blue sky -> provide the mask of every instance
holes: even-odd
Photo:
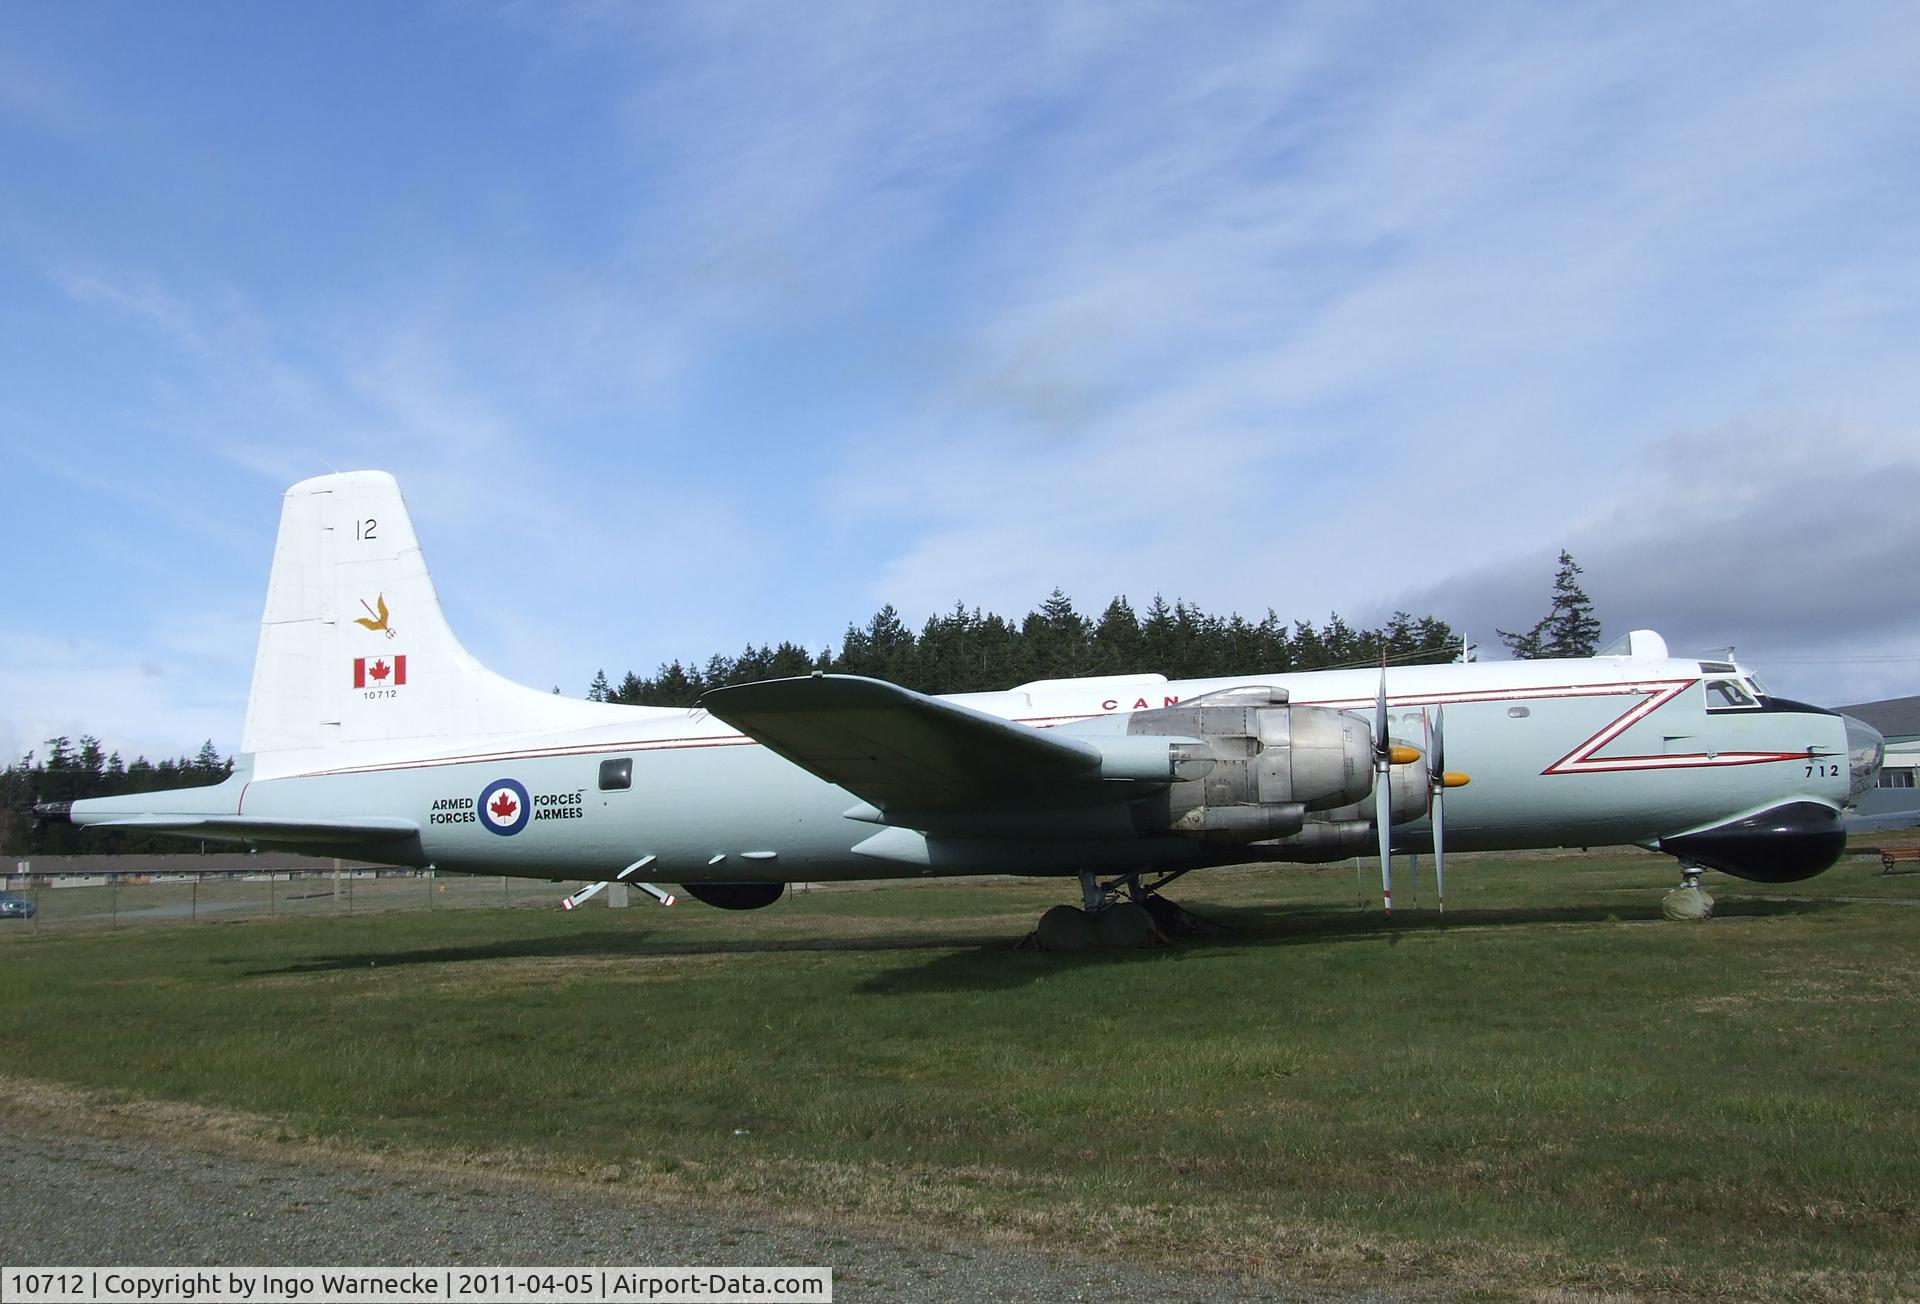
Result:
[[[1169,5],[77,4],[0,6],[0,502],[14,537],[14,600],[0,619],[0,748],[15,756],[52,732],[94,732],[131,754],[236,746],[281,489],[327,468],[382,467],[399,475],[452,621],[480,658],[519,680],[581,692],[590,677],[787,637],[821,647],[888,600],[915,622],[957,600],[1022,614],[1058,584],[1092,612],[1114,594],[1180,596],[1211,609],[1373,622],[1398,606],[1447,618],[1484,643],[1541,615],[1557,549],[1575,553],[1609,633],[1651,625],[1683,651],[1735,646],[1781,690],[1831,703],[1920,691],[1920,19],[1909,6]]]

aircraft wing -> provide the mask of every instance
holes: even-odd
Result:
[[[1098,777],[1103,753],[1084,741],[1027,726],[874,679],[837,675],[816,675],[731,686],[706,692],[700,702],[711,714],[796,765],[859,796],[882,810],[942,811],[1027,801],[1050,786]]]

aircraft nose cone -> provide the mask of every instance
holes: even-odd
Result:
[[[1871,726],[1855,718],[1843,715],[1850,768],[1850,796],[1856,797],[1875,785],[1884,759],[1884,740],[1881,734]]]

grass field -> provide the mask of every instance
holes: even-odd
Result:
[[[753,915],[704,909],[418,911],[0,937],[0,1099],[56,1090],[85,1108],[163,1100],[209,1107],[243,1133],[622,1184],[655,1194],[1035,1241],[1210,1269],[1342,1282],[1401,1282],[1505,1299],[1564,1289],[1729,1298],[1920,1298],[1920,876],[1881,877],[1877,860],[1850,859],[1815,881],[1772,889],[1711,876],[1721,912],[1703,925],[1659,920],[1670,859],[1615,855],[1457,858],[1445,922],[1418,910],[1384,926],[1351,866],[1194,874],[1173,895],[1235,930],[1223,940],[1125,955],[1043,955],[1011,949],[1064,885],[1005,882],[806,892]]]

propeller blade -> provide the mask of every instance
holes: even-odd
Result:
[[[613,882],[637,886],[663,906],[673,906],[677,898],[672,894],[650,883],[640,881],[632,878],[635,873],[653,863],[657,857],[648,855],[626,867],[617,874],[614,880],[591,883],[562,902],[563,909],[570,910],[590,899]]]
[[[1423,732],[1424,754],[1428,760],[1430,780],[1429,805],[1429,811],[1432,805],[1432,798],[1431,791],[1432,787],[1431,776],[1433,772],[1434,756],[1433,730],[1431,716],[1428,710],[1423,706],[1421,712],[1421,716]]]
[[[1440,898],[1440,914],[1446,914],[1446,790],[1449,784],[1446,769],[1446,707],[1439,705],[1432,715],[1432,728],[1427,738],[1427,806],[1434,828],[1434,889]]]
[[[1446,914],[1446,788],[1446,707],[1439,705],[1434,710],[1434,748],[1427,760],[1428,772],[1434,793],[1434,889],[1440,893],[1440,914]]]
[[[1376,703],[1374,730],[1376,823],[1378,832],[1384,915],[1390,919],[1392,914],[1391,839],[1391,776],[1392,750],[1388,737],[1386,685],[1386,669],[1384,655]]]
[[[564,899],[561,904],[564,910],[571,910],[582,904],[607,887],[609,881],[603,880],[589,884],[579,891]]]
[[[1440,914],[1446,914],[1446,788],[1446,707],[1434,707],[1434,750],[1427,763],[1434,787],[1434,889],[1440,893]]]
[[[1386,686],[1386,668],[1383,655],[1383,659],[1376,703],[1373,738],[1377,769],[1389,752]]]
[[[1384,912],[1390,918],[1392,913],[1391,842],[1391,781],[1389,768],[1384,764],[1376,767],[1376,822],[1378,830]]]

